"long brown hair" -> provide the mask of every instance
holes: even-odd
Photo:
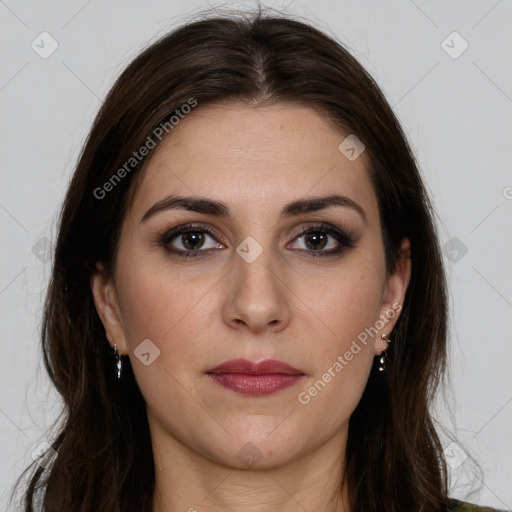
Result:
[[[265,13],[260,9],[255,14],[210,16],[182,25],[143,51],[117,79],[96,117],[73,176],[62,208],[51,279],[46,299],[42,329],[42,343],[45,366],[64,403],[63,417],[50,443],[57,454],[46,468],[33,463],[31,478],[25,490],[23,507],[27,512],[41,509],[48,512],[105,511],[111,512],[150,511],[154,486],[153,455],[143,399],[127,359],[121,382],[116,381],[113,355],[93,303],[89,282],[97,261],[113,269],[121,224],[143,162],[135,164],[108,188],[104,186],[161,125],[192,99],[200,106],[222,102],[265,106],[289,102],[306,105],[321,112],[345,134],[355,134],[365,144],[369,173],[378,198],[387,271],[394,272],[400,240],[407,236],[411,243],[412,275],[399,320],[394,329],[385,373],[373,366],[364,394],[350,419],[345,472],[352,512],[408,511],[439,512],[447,507],[447,474],[442,448],[430,411],[435,393],[444,382],[446,369],[447,307],[446,279],[434,221],[435,215],[412,152],[398,121],[374,80],[340,43],[309,24],[286,16]]]

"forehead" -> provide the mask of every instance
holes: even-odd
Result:
[[[365,153],[351,162],[338,148],[347,135],[338,130],[319,112],[306,106],[290,105],[278,105],[266,107],[254,107],[234,105],[199,106],[195,111],[187,116],[157,147],[136,186],[132,210],[146,209],[166,195],[171,194],[197,195],[219,200],[228,204],[241,215],[254,213],[250,208],[263,207],[268,211],[299,198],[339,193],[347,196],[364,206],[370,220],[377,214],[376,197],[367,171]]]

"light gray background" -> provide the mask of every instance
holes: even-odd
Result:
[[[451,337],[454,426],[445,407],[439,407],[439,421],[455,432],[463,448],[451,447],[453,496],[496,507],[512,509],[512,374],[512,266],[511,222],[512,218],[512,59],[511,0],[453,1],[320,1],[288,2],[287,12],[302,15],[344,42],[381,85],[409,136],[441,219],[440,232],[443,246],[456,236],[468,251],[445,255],[451,289]],[[41,362],[38,335],[43,294],[51,264],[45,260],[45,237],[54,240],[56,213],[91,121],[113,80],[144,45],[209,4],[198,1],[152,2],[90,1],[20,2],[0,0],[1,68],[0,86],[2,163],[1,168],[0,213],[2,263],[0,267],[1,348],[0,367],[0,507],[5,510],[5,496],[20,471],[25,467],[58,411],[58,399],[49,386]],[[30,47],[33,40],[42,47],[40,33],[46,30],[58,43],[58,49],[45,60]],[[467,452],[477,459],[485,470],[480,492],[470,495],[472,474]],[[470,46],[457,59],[449,55],[461,52],[464,42],[453,35],[443,42],[455,30]],[[254,2],[234,4],[228,2],[223,5],[254,7]],[[274,8],[283,9],[287,3],[269,2]],[[32,248],[39,243],[38,256]]]

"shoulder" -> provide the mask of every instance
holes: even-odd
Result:
[[[457,500],[452,498],[449,502],[448,512],[508,512],[506,511],[488,507],[481,506],[474,504]]]

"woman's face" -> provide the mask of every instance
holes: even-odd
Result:
[[[145,399],[153,441],[233,467],[274,467],[302,458],[332,443],[343,449],[350,417],[358,403],[367,382],[373,358],[388,346],[379,335],[393,331],[411,274],[409,260],[403,259],[396,274],[387,277],[377,199],[366,169],[365,152],[355,159],[347,146],[338,147],[345,138],[311,108],[285,105],[262,108],[199,105],[156,149],[139,182],[123,224],[113,281],[99,271],[91,280],[95,301],[111,344],[129,356],[138,384]],[[256,363],[269,359],[285,362],[299,372],[293,376],[282,374],[280,368],[263,370],[273,375],[243,375],[244,370],[233,368],[215,376],[208,372],[224,362],[238,359]]]

